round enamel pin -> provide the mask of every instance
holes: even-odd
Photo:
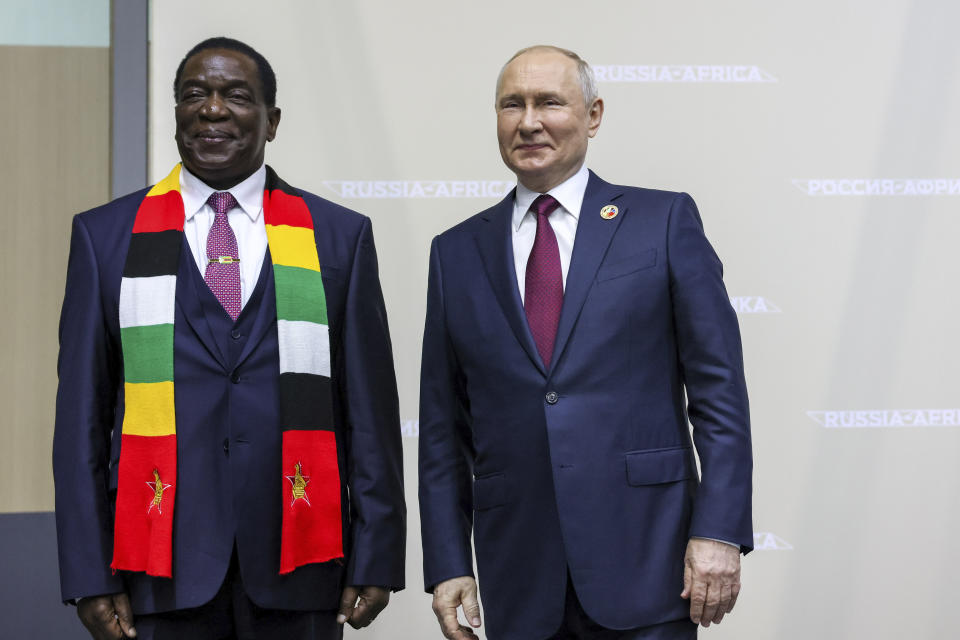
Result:
[[[608,220],[612,219],[618,215],[619,211],[618,207],[614,205],[605,205],[600,211],[601,217]]]

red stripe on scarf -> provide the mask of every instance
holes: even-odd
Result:
[[[113,570],[144,571],[149,575],[159,577],[172,577],[172,534],[176,481],[176,436],[140,436],[123,434],[121,442],[121,455],[119,464],[116,508]],[[159,506],[154,502],[157,493],[155,471],[161,485]]]
[[[172,190],[160,195],[147,197],[142,202],[138,210],[132,233],[157,232],[171,230],[182,230],[184,222],[184,210],[180,192]]]
[[[313,228],[313,222],[310,212],[303,199],[297,196],[292,196],[277,189],[271,191],[267,190],[264,193],[264,201],[265,223],[276,226],[281,225],[286,225],[294,227]]]
[[[305,564],[323,562],[343,557],[340,483],[335,436],[333,432],[320,430],[292,430],[283,432],[282,460],[283,510],[280,574],[286,574]],[[294,488],[301,481],[297,476],[297,464],[301,465],[299,475],[306,484],[301,494]]]

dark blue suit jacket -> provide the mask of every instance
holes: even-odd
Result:
[[[561,625],[568,570],[585,611],[600,625],[618,630],[686,618],[690,605],[681,598],[684,551],[690,536],[717,538],[752,548],[751,501],[752,461],[748,409],[738,324],[723,284],[721,264],[705,237],[695,203],[685,194],[611,185],[591,173],[580,215],[550,372],[544,369],[527,324],[517,286],[510,232],[514,195],[435,238],[432,248],[422,371],[420,439],[420,500],[426,585],[472,573],[470,534],[472,525],[488,638],[532,640],[549,636]],[[607,203],[619,207],[619,215],[607,221],[598,214]],[[694,443],[703,475],[698,481]],[[694,426],[692,443],[687,418]]]
[[[232,338],[244,341],[232,366],[228,357],[230,325],[220,332],[202,306],[203,281],[184,240],[177,285],[174,348],[178,458],[172,580],[125,572],[111,574],[113,514],[124,400],[118,309],[120,283],[136,211],[146,192],[140,191],[75,217],[60,330],[59,384],[53,458],[62,597],[66,599],[129,590],[135,614],[200,606],[211,599],[221,585],[236,542],[244,587],[258,606],[280,609],[336,609],[342,584],[404,587],[405,513],[397,394],[392,352],[369,219],[311,194],[302,193],[313,219],[329,318],[335,422],[344,511],[345,561],[308,565],[279,576],[282,471],[278,381],[279,369],[274,285],[268,253],[261,276],[259,308],[252,299],[237,325],[247,327]]]

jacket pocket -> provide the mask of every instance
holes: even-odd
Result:
[[[480,511],[503,505],[507,502],[507,495],[505,473],[496,473],[483,476],[476,477],[473,484],[474,506],[474,510]]]
[[[656,265],[656,256],[657,252],[655,247],[626,258],[619,259],[609,264],[602,265],[598,270],[596,280],[599,282],[612,279],[650,268]]]
[[[625,455],[627,483],[632,486],[638,486],[651,485],[674,482],[685,480],[693,476],[694,472],[689,446],[681,446],[668,448],[629,452]]]
[[[343,284],[344,280],[343,270],[337,267],[320,265],[321,277]]]

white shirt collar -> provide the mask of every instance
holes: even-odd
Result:
[[[243,211],[250,217],[251,221],[256,221],[262,210],[266,174],[265,165],[261,165],[259,169],[243,181],[227,190],[234,196]],[[209,186],[182,166],[180,174],[180,181],[181,195],[184,205],[185,219],[189,220],[202,209],[210,195],[217,190]]]
[[[546,192],[555,198],[565,210],[578,220],[589,177],[589,172],[585,162],[576,173],[565,181]],[[534,200],[541,194],[531,190],[518,182],[516,190],[513,222],[514,228],[518,229]]]

